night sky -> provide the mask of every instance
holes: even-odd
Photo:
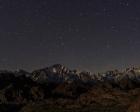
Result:
[[[140,0],[0,0],[0,69],[6,69],[15,70],[19,68],[27,70],[31,70],[41,68],[55,64],[59,63],[64,65],[70,68],[78,68],[84,70],[88,70],[92,72],[108,70],[116,68],[123,68],[135,65],[136,66],[140,66],[140,4]]]

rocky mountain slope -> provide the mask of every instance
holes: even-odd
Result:
[[[23,70],[19,70],[14,72],[8,71],[0,71],[0,112],[11,112],[11,110],[14,112],[47,112],[45,111],[52,112],[94,112],[140,112],[140,107],[139,109],[140,101],[140,68],[128,68],[123,71],[113,70],[115,71],[108,71],[105,73],[96,74],[92,74],[89,72],[81,72],[77,70],[71,70],[64,66],[59,64],[57,64],[50,67],[45,68],[33,71],[32,73],[27,72]]]

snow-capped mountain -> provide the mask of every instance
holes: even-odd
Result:
[[[77,70],[71,70],[64,66],[59,64],[55,64],[57,65],[53,65],[53,66],[38,70],[32,72],[31,78],[35,81],[40,82],[56,82],[54,83],[66,82],[70,83],[74,81],[79,81],[87,83],[88,82],[94,82],[98,81],[102,82],[107,81],[111,81],[115,83],[117,83],[121,81],[121,80],[125,80],[125,79],[133,81],[140,81],[140,68],[129,68],[124,71],[121,72],[117,70],[112,71],[108,71],[104,73],[98,74],[92,74],[89,72],[84,72],[86,71],[81,72],[77,72]]]
[[[50,67],[38,70],[32,72],[32,78],[34,81],[43,82],[41,81],[46,82],[46,81],[51,82],[70,82],[68,83],[75,81],[79,81],[77,80],[85,82],[92,80],[92,77],[90,73],[86,72],[79,72],[78,74],[77,70],[71,70],[64,66],[59,64],[55,64],[57,65],[54,65]]]
[[[86,83],[105,82],[114,83],[118,85],[125,80],[126,80],[132,83],[140,83],[140,68],[136,68],[132,67],[133,68],[127,68],[126,70],[122,71],[115,70],[111,71],[108,71],[104,73],[92,74],[89,72],[83,71],[79,72],[78,70],[71,70],[64,66],[60,64],[55,64],[55,65],[41,69],[33,71],[32,73],[27,72],[24,70],[18,70],[14,72],[10,72],[5,70],[6,71],[0,71],[0,77],[6,77],[6,76],[2,74],[7,74],[8,78],[10,73],[11,74],[15,76],[15,77],[22,76],[28,77],[34,81],[36,82],[43,83],[61,83],[65,82],[70,83],[77,81]]]

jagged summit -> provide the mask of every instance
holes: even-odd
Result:
[[[140,68],[134,68],[136,67],[128,68],[123,71],[116,70],[110,71],[108,71],[104,73],[95,74],[91,74],[90,72],[83,71],[79,72],[75,69],[76,70],[71,70],[63,65],[59,64],[54,64],[56,65],[52,65],[52,66],[37,70],[35,70],[31,73],[27,72],[26,71],[21,69],[17,71],[13,72],[5,71],[0,71],[0,75],[3,74],[10,73],[15,75],[16,77],[19,76],[25,75],[25,77],[29,77],[30,78],[34,81],[41,83],[62,83],[64,82],[71,83],[75,81],[78,81],[86,83],[88,82],[93,83],[98,82],[96,81],[103,82],[108,82],[112,81],[114,83],[118,84],[123,80],[127,80],[139,83],[140,79]]]
[[[39,82],[46,82],[44,81],[53,82],[66,82],[70,83],[74,81],[80,81],[85,82],[92,81],[93,79],[93,75],[90,74],[92,73],[84,71],[80,72],[79,71],[75,69],[76,70],[71,70],[64,66],[60,64],[56,64],[54,65],[49,67],[43,68],[45,69],[36,70],[32,72],[32,79]]]

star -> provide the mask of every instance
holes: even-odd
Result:
[[[63,41],[64,37],[63,36],[59,36],[58,39],[61,41]]]
[[[81,39],[82,41],[86,41],[88,39],[86,37],[82,37]]]
[[[111,47],[110,43],[109,45],[108,43],[106,46],[107,49],[110,49]]]
[[[49,21],[46,23],[49,25],[51,25],[51,22]]]
[[[62,42],[59,44],[63,47],[66,45],[64,44],[66,43]]]
[[[120,5],[124,7],[128,7],[129,6],[129,2],[128,1],[124,2],[126,1],[122,1],[121,0]]]
[[[116,26],[112,25],[111,27],[111,31],[114,32],[119,32],[119,31]]]
[[[77,28],[76,27],[75,32],[79,32],[80,30],[81,29]]]
[[[84,13],[82,12],[81,11],[79,15],[81,16],[84,16]]]
[[[0,61],[3,63],[5,63],[9,60],[7,58],[4,58],[0,59]]]

